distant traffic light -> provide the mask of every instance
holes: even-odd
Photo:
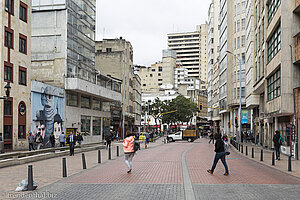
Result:
[[[202,107],[202,103],[200,103],[200,110],[202,110],[203,106]]]
[[[238,119],[239,118],[235,117],[235,125],[237,129],[239,125],[238,123]]]

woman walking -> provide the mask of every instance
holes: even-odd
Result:
[[[227,176],[229,175],[228,167],[226,161],[225,156],[226,158],[226,151],[225,153],[224,143],[222,139],[221,138],[221,134],[217,133],[219,134],[215,134],[216,141],[215,146],[215,152],[216,152],[213,164],[211,169],[206,171],[209,172],[207,173],[213,174],[215,168],[219,160],[220,158],[225,168],[225,172],[224,175]]]
[[[132,169],[132,161],[134,154],[134,139],[133,135],[135,134],[129,132],[126,134],[126,138],[125,138],[123,143],[123,147],[125,158],[125,162],[128,167],[128,169],[127,173],[131,173]]]

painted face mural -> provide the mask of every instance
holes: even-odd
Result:
[[[35,93],[33,97],[34,101],[38,103],[35,104],[33,103],[36,114],[34,121],[36,132],[39,131],[44,139],[44,143],[47,147],[48,143],[50,146],[49,140],[51,133],[54,133],[55,137],[58,138],[62,131],[63,127],[63,121],[61,115],[62,111],[59,112],[59,107],[61,111],[64,107],[64,101],[62,97],[64,93],[61,89],[51,86],[47,86],[44,83],[45,87],[39,87],[40,93]],[[39,83],[40,86],[43,83]],[[39,102],[37,102],[39,97]]]

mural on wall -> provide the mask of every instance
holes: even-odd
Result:
[[[64,94],[64,90],[60,88],[52,86],[36,81],[32,81],[31,104],[31,130],[35,136],[39,131],[44,139],[44,146],[50,146],[49,139],[51,133],[53,132],[57,140],[60,134],[60,133],[64,131],[63,122],[64,124],[64,109],[65,103]]]

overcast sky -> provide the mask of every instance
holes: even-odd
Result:
[[[134,64],[149,66],[154,63],[161,60],[162,54],[162,50],[167,48],[167,34],[177,32],[190,32],[196,30],[196,25],[202,24],[207,21],[208,10],[211,0],[97,0],[97,26],[96,39],[99,40],[111,38],[117,38],[121,36],[132,44],[134,53]]]

